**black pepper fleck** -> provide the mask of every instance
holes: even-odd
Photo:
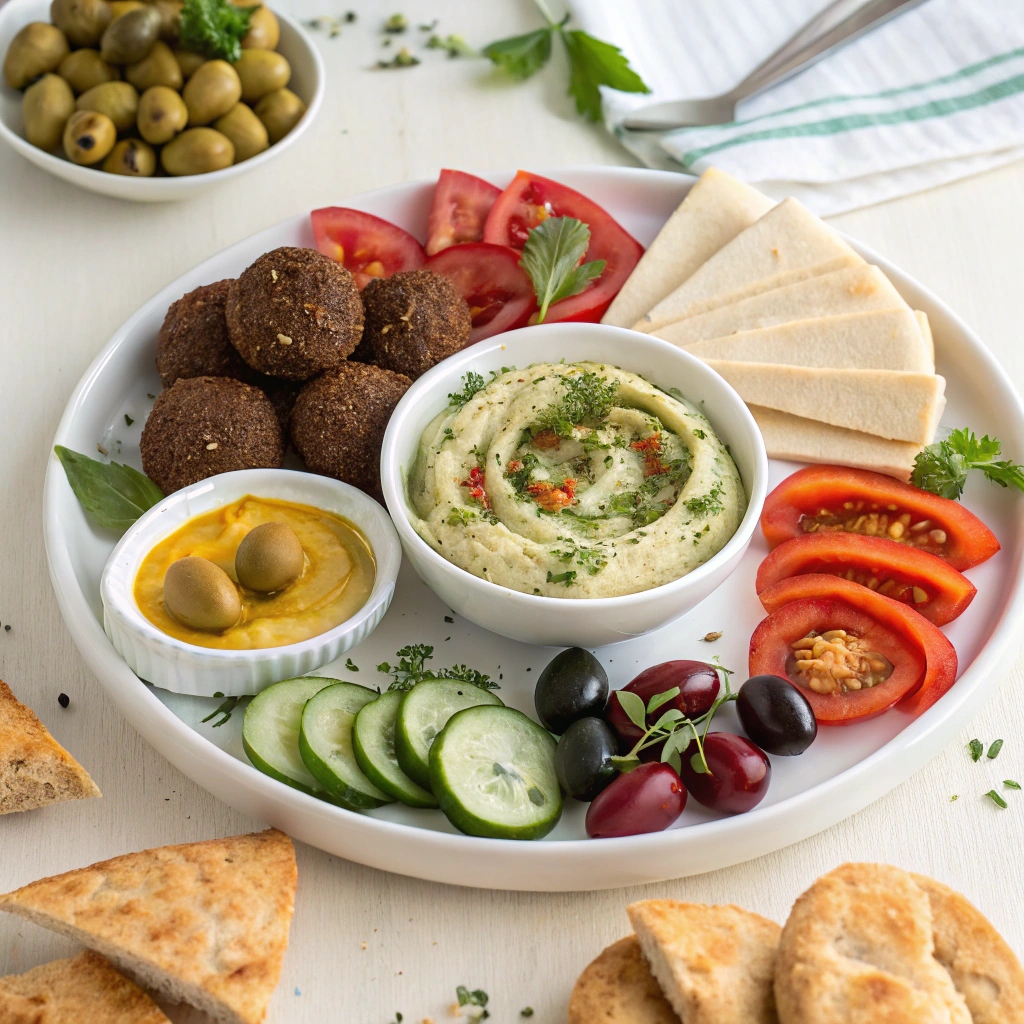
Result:
[[[61,707],[66,709],[70,703],[70,699],[68,694],[61,692],[58,697],[58,702]]]
[[[444,621],[450,624],[455,622],[454,618],[450,616],[444,616]]]

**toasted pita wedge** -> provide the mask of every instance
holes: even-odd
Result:
[[[626,909],[650,968],[683,1024],[777,1024],[772,988],[774,967],[781,928],[773,922],[735,906],[710,906],[666,900],[651,900],[633,904]]]
[[[635,325],[633,329],[649,332],[671,322],[803,280],[852,266],[863,265],[864,261],[828,226],[793,198],[781,202],[715,254],[678,288],[657,304]]]
[[[170,1024],[169,1019],[145,992],[115,970],[104,957],[90,951],[85,951],[74,957],[47,963],[21,974],[0,978],[0,1020],[7,1024]]]
[[[0,814],[30,810],[55,802],[101,796],[100,791],[88,774],[67,751],[55,741],[32,710],[18,701],[5,683],[0,680]]]
[[[720,170],[710,167],[699,179],[650,245],[603,317],[602,323],[629,328],[661,300],[680,285],[715,253],[770,209],[774,202],[761,193]]]
[[[926,895],[931,909],[935,959],[945,967],[966,1004],[974,1024],[1008,1024],[1024,1020],[1024,970],[1014,953],[988,920],[962,895],[927,877],[912,873],[911,878]]]
[[[945,379],[938,375],[867,369],[826,369],[714,360],[704,360],[735,388],[745,402],[881,437],[924,445],[931,442],[945,404],[944,393]]]
[[[41,880],[0,898],[0,908],[77,940],[103,954],[133,978],[172,1001],[190,1003],[223,1024],[260,1024],[279,977],[293,911],[297,875],[294,849],[288,836],[273,829],[261,833],[142,851]]]
[[[876,266],[862,265],[820,275],[760,294],[666,325],[650,333],[681,346],[742,331],[766,328],[793,321],[827,316],[909,308],[886,276]]]
[[[915,314],[909,309],[890,310],[802,320],[763,329],[739,332],[720,338],[710,339],[685,346],[686,350],[701,358],[823,368],[855,368],[903,371],[929,374],[934,372],[934,366]]]
[[[762,434],[770,458],[820,464],[836,464],[875,471],[907,482],[910,478],[916,457],[923,446],[909,442],[890,440],[754,405],[748,405]]]
[[[635,936],[631,935],[606,948],[584,971],[576,982],[569,1004],[567,1024],[681,1024],[651,972]]]

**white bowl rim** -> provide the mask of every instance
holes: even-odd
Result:
[[[414,546],[435,567],[469,585],[479,584],[483,589],[529,607],[561,610],[584,602],[587,607],[607,611],[640,605],[698,585],[749,543],[757,526],[767,493],[768,459],[763,438],[745,403],[723,377],[694,356],[664,340],[617,327],[594,323],[573,322],[537,325],[501,334],[473,345],[438,364],[417,379],[396,406],[385,433],[381,457],[382,487],[389,512],[403,542]],[[625,595],[598,598],[554,597],[524,593],[478,577],[440,555],[412,527],[407,506],[405,473],[412,467],[401,467],[397,453],[398,441],[406,428],[404,417],[425,392],[435,387],[440,380],[459,375],[464,366],[496,352],[504,353],[503,358],[513,358],[518,342],[537,338],[540,330],[555,334],[583,332],[608,337],[619,335],[633,347],[645,347],[687,368],[691,373],[717,379],[733,403],[733,409],[752,441],[753,463],[747,507],[738,528],[723,547],[693,571],[656,587]],[[627,364],[616,368],[633,373]],[[658,388],[660,382],[648,381]]]
[[[119,622],[145,641],[150,648],[160,647],[212,663],[240,663],[301,654],[329,645],[331,641],[356,630],[375,613],[382,602],[389,601],[396,584],[402,558],[400,543],[391,517],[376,501],[355,487],[322,475],[296,470],[266,468],[235,471],[216,475],[171,493],[137,520],[120,539],[108,559],[101,576],[101,600],[106,611],[117,616]],[[276,497],[267,493],[266,479],[294,482],[336,491],[365,504],[361,512],[374,519],[386,538],[384,552],[371,545],[376,567],[374,583],[368,598],[355,614],[331,629],[296,643],[266,648],[236,649],[209,648],[188,643],[165,633],[146,618],[130,596],[123,600],[119,589],[114,589],[110,578],[118,568],[116,563],[130,551],[132,568],[127,571],[134,576],[145,553],[200,512],[173,523],[154,540],[147,537],[145,550],[136,551],[153,521],[162,517],[168,509],[227,484],[241,482],[243,477],[257,482],[260,495],[247,488],[254,497]],[[363,524],[352,517],[352,522],[365,533]],[[208,511],[221,507],[214,504]]]
[[[122,198],[162,198],[173,199],[172,192],[180,193],[192,184],[197,190],[217,185],[261,166],[282,153],[303,135],[316,116],[322,104],[326,89],[324,60],[309,35],[295,18],[275,7],[272,13],[295,33],[309,54],[315,84],[306,111],[296,126],[283,138],[255,156],[217,171],[204,174],[167,177],[140,177],[105,175],[109,178],[119,177],[123,188],[102,193],[111,196],[117,191],[123,192]],[[54,154],[34,146],[0,119],[0,135],[16,152],[54,176],[92,191],[83,175],[106,174],[97,167],[77,165]],[[0,24],[15,17],[14,12],[33,4],[36,0],[6,0],[0,7]],[[0,88],[10,89],[0,82]]]

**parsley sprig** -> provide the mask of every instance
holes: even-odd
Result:
[[[578,219],[569,217],[552,217],[543,221],[529,232],[520,263],[530,276],[536,295],[539,308],[536,323],[543,323],[551,304],[580,293],[605,270],[606,261],[602,259],[583,263],[590,242],[591,234],[589,227]]]
[[[968,427],[952,431],[947,438],[927,446],[917,455],[912,476],[912,484],[942,497],[958,500],[961,496],[970,470],[978,469],[991,481],[1005,487],[1012,486],[1024,491],[1024,467],[1007,460],[998,460],[1002,447],[1001,442],[986,435],[979,439]]]
[[[377,671],[392,676],[393,680],[388,689],[392,691],[407,691],[420,682],[426,679],[447,679],[461,681],[485,690],[494,690],[500,688],[499,684],[491,680],[490,676],[461,664],[442,669],[427,668],[426,662],[433,658],[433,645],[416,644],[407,646],[397,651],[396,656],[399,660],[395,666],[383,661],[377,667]]]
[[[554,17],[544,0],[534,1],[547,23],[544,27],[525,34],[496,41],[483,48],[483,54],[516,81],[521,81],[530,77],[546,65],[551,57],[554,37],[559,37],[565,49],[570,71],[568,92],[574,99],[578,113],[591,120],[599,120],[601,113],[600,86],[604,85],[618,91],[632,93],[650,93],[650,89],[633,69],[618,47],[596,38],[581,30],[567,28],[568,14],[559,21]]]
[[[241,54],[240,40],[248,33],[252,16],[260,5],[245,7],[237,6],[225,0],[185,0],[180,16],[179,36],[181,45],[210,59],[220,58],[232,62],[237,61]]]

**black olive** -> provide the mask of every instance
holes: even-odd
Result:
[[[541,672],[535,688],[535,706],[541,725],[559,736],[574,722],[585,717],[602,715],[606,707],[609,694],[609,682],[605,670],[594,656],[582,648],[572,648],[561,652]]]
[[[583,718],[570,725],[559,740],[555,752],[555,771],[561,787],[567,795],[581,801],[591,801],[616,777],[617,771],[610,760],[617,752],[618,741],[614,733],[601,718]]]
[[[759,675],[749,679],[741,686],[737,702],[737,710],[743,727],[750,739],[770,754],[789,756],[802,754],[816,738],[817,724],[811,705],[797,687],[785,678],[769,675]]]

